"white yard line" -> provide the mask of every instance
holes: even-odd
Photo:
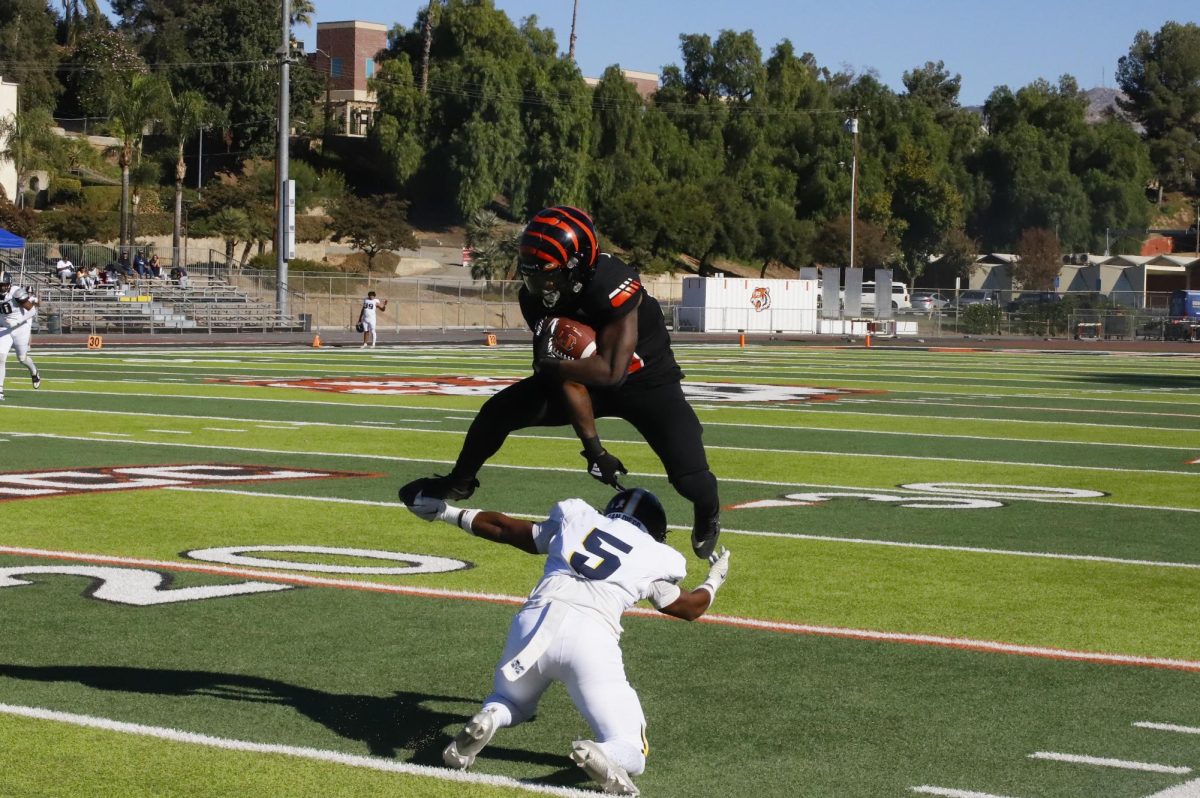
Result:
[[[722,529],[722,534],[800,540],[828,543],[991,555],[1137,566],[1143,567],[1200,570],[1200,563],[1185,563],[1143,560],[1102,556],[985,548],[942,544],[930,544],[869,538],[858,538],[736,529],[726,527]],[[210,487],[171,487],[166,490],[185,492],[211,493],[270,499],[311,501],[366,506],[388,507],[399,510],[405,507],[397,501],[379,501],[251,491]],[[507,511],[509,515],[536,520],[542,519],[535,514]],[[682,525],[668,525],[670,530],[689,531],[690,527]]]
[[[1200,735],[1200,727],[1194,727],[1152,722],[1136,722],[1131,725],[1140,728],[1187,734]]]
[[[194,434],[190,431],[178,430],[163,429],[147,428],[145,432],[166,434],[187,435]]]
[[[0,704],[0,713],[8,715],[67,724],[74,726],[225,750],[262,754],[271,754],[378,771],[424,777],[458,783],[512,788],[539,794],[561,796],[596,796],[597,792],[528,783],[508,777],[411,764],[378,757],[357,755],[332,750],[252,742],[126,722],[35,707]]]
[[[990,640],[769,621],[743,617],[707,613],[696,622],[744,629],[865,641],[927,646],[991,654],[1012,655],[1114,666],[1148,667],[1200,673],[1200,661],[1076,650],[1008,643]],[[373,582],[198,563],[154,560],[87,553],[6,546],[0,546],[0,554],[113,565],[241,577],[301,586],[324,587],[418,597],[465,600],[514,605],[522,605],[526,597],[434,588],[418,588],[379,582]],[[625,615],[664,621],[668,617],[650,608],[636,607],[627,611]]]
[[[758,447],[717,445],[708,444],[707,451],[728,451],[775,455],[813,456],[908,461],[920,461],[1021,467],[1119,473],[1200,476],[1200,472],[1153,469],[1122,468],[1105,466],[1054,464],[1032,462],[912,455],[801,449],[774,449]],[[1196,447],[1174,447],[1142,446],[1134,444],[1109,444],[1082,442],[995,438],[989,440],[1022,443],[1041,443],[1061,445],[1114,445],[1153,449],[1163,448],[1175,451],[1195,452]],[[56,408],[21,408],[31,410],[92,414],[110,416],[115,415],[165,417],[160,413],[148,413],[128,411],[104,411],[81,408],[70,409]],[[419,432],[433,434],[462,436],[462,430],[450,430],[403,427],[392,427],[379,431],[396,432]],[[578,441],[572,436],[510,434],[509,439],[552,441]],[[176,414],[169,418],[211,421],[248,421],[241,418]],[[361,429],[357,424],[322,422],[296,422],[296,425]],[[609,438],[605,441],[610,444],[645,445],[643,440]],[[917,433],[893,433],[915,437],[945,437],[936,435],[928,436]],[[841,432],[854,432],[842,430],[829,430]],[[967,435],[970,440],[978,439]]]
[[[112,437],[131,437],[131,434],[125,433],[95,431],[91,434]]]
[[[246,433],[248,429],[234,428],[212,427],[203,427],[202,429],[206,431],[212,431],[230,433]]]
[[[1030,759],[1054,761],[1069,763],[1138,771],[1180,775],[1185,775],[1191,772],[1191,768],[1183,766],[1174,766],[1161,764],[1082,755],[1053,752],[1037,752],[1027,755]]]
[[[141,445],[303,456],[364,459],[391,462],[422,463],[433,465],[453,465],[453,460],[440,460],[431,458],[303,450],[285,450],[256,447],[235,447],[226,445],[195,444],[137,440],[120,442]],[[1015,501],[1076,505],[1094,507],[1110,507],[1159,511],[1197,513],[1200,508],[1176,507],[1065,500],[1023,498]],[[781,487],[820,487],[853,490],[863,490],[864,486],[849,487],[824,485],[813,483],[793,483],[741,478],[724,478],[720,481]],[[18,437],[41,438],[104,443],[106,439],[84,436],[70,436],[52,433],[38,433],[22,432],[8,434]],[[493,468],[540,472],[575,473],[575,469],[490,463],[486,467]],[[631,477],[661,478],[661,474],[654,473],[632,472]],[[1164,472],[1172,475],[1193,476],[1185,472]],[[897,488],[887,488],[887,492],[896,492],[905,490]],[[929,495],[919,492],[910,492],[915,496]],[[1133,471],[1132,473],[1158,473],[1152,472]],[[645,445],[642,441],[630,442]]]
[[[925,785],[909,788],[913,792],[927,795],[940,796],[943,798],[1006,798],[1008,797],[994,794],[974,791],[954,789]]]

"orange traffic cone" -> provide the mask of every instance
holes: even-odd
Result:
[[[322,343],[319,334],[313,336],[314,337],[311,344],[312,348],[322,348]]]

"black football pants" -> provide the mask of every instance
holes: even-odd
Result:
[[[680,494],[694,504],[697,514],[715,515],[719,509],[717,482],[708,465],[702,439],[702,426],[677,381],[662,385],[647,387],[625,385],[608,389],[590,389],[595,418],[618,417],[626,420],[640,433],[662,462],[671,483]],[[484,463],[498,451],[511,432],[534,426],[563,426],[571,423],[558,383],[533,375],[505,388],[486,402],[472,423],[451,476],[463,479],[474,478]]]

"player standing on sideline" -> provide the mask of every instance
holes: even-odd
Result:
[[[0,271],[0,401],[4,399],[3,389],[6,371],[6,361],[10,349],[15,348],[18,361],[30,371],[33,388],[40,388],[41,379],[34,363],[28,356],[31,333],[31,322],[36,313],[37,299],[26,292],[23,287],[13,284],[11,274],[5,271]]]
[[[401,490],[451,500],[467,499],[478,485],[477,473],[513,431],[533,426],[556,426],[571,423],[582,442],[589,473],[602,482],[619,488],[618,475],[627,472],[620,460],[605,450],[596,432],[595,417],[616,416],[632,423],[659,457],[674,488],[694,505],[692,544],[697,556],[707,559],[714,550],[720,530],[718,484],[707,463],[700,422],[684,396],[680,382],[684,376],[674,358],[660,305],[643,287],[637,272],[612,254],[600,253],[591,217],[577,208],[561,206],[539,211],[526,227],[520,241],[519,268],[524,284],[518,296],[527,325],[535,332],[534,374],[502,390],[486,402],[471,425],[456,463],[448,476],[418,479]],[[577,360],[557,360],[546,318],[564,315],[596,329],[596,355]]]
[[[667,528],[665,510],[654,495],[640,488],[620,491],[600,513],[578,498],[556,503],[547,519],[537,524],[495,512],[459,508],[409,491],[402,496],[409,510],[428,521],[439,519],[479,537],[547,557],[543,576],[511,624],[501,659],[494,672],[493,689],[481,708],[442,752],[446,765],[460,770],[470,767],[498,729],[519,724],[533,716],[542,693],[555,681],[561,681],[598,739],[574,741],[570,757],[607,793],[638,795],[631,778],[644,772],[648,750],[642,706],[625,673],[620,645],[621,613],[646,598],[662,613],[690,621],[701,617],[710,607],[729,570],[729,552],[723,548],[711,557],[707,579],[694,590],[682,590],[677,583],[687,574],[683,556],[665,543]]]
[[[387,299],[376,299],[375,291],[370,291],[364,300],[357,326],[363,334],[363,343],[361,348],[375,348],[377,335],[376,330],[377,322],[376,311],[382,312],[386,310]]]

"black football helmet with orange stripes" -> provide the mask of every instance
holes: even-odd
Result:
[[[518,270],[528,291],[541,299],[546,308],[557,306],[565,294],[577,294],[587,282],[596,263],[598,248],[594,224],[586,212],[570,206],[556,206],[541,210],[530,220],[520,239]]]

